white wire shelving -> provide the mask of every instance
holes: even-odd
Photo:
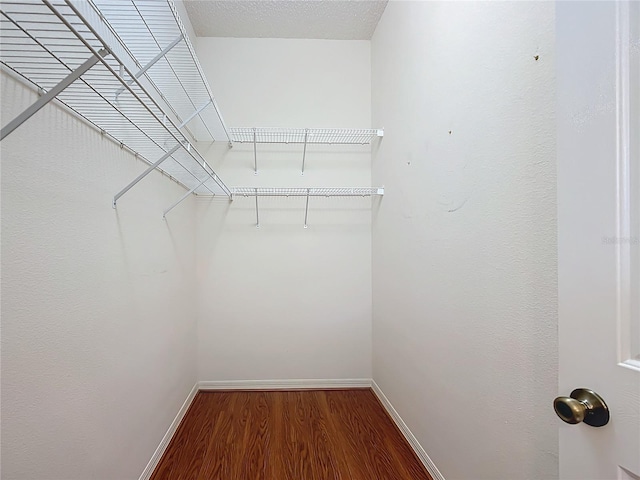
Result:
[[[304,221],[304,228],[308,228],[308,221],[309,199],[312,197],[371,197],[384,195],[384,187],[285,187],[232,187],[232,199],[237,196],[248,197],[255,197],[256,227],[260,227],[259,212],[259,197],[306,197]]]
[[[349,129],[327,128],[271,128],[238,127],[229,129],[231,140],[238,143],[253,143],[254,157],[254,173],[258,173],[257,158],[257,144],[303,144],[302,173],[304,175],[307,145],[363,145],[370,144],[374,139],[383,137],[385,132],[381,129]]]
[[[176,119],[192,136],[195,141],[211,141],[222,140],[231,141],[224,121],[185,29],[172,1],[162,0],[93,0],[100,14],[113,29],[116,34],[140,67],[137,76],[145,75],[150,82],[167,102]]]
[[[323,197],[363,197],[379,195],[384,195],[384,188],[380,187],[323,187],[319,188],[315,187],[308,188],[304,187],[231,187],[232,196],[267,196],[290,197],[300,196]]]
[[[118,199],[154,169],[158,168],[186,188],[188,193],[231,196],[231,191],[192,145],[195,140],[223,140],[231,142],[208,85],[171,0],[1,0],[0,5],[0,61],[4,68],[11,70],[38,88],[42,95],[34,104],[2,128],[0,141],[51,100],[55,98],[110,137],[128,148],[150,165],[148,169],[114,196],[114,208]]]

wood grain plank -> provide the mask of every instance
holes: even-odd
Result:
[[[199,392],[152,476],[153,480],[432,480],[407,442],[370,389],[311,391],[255,391]]]

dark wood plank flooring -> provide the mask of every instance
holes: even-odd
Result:
[[[198,393],[153,474],[150,480],[401,480],[432,480],[418,458],[370,389],[351,390],[250,392],[246,391]]]

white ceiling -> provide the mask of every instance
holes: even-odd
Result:
[[[222,37],[333,39],[348,40],[366,40],[370,39],[387,4],[387,0],[183,0],[195,32],[199,36]]]

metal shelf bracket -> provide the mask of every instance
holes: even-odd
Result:
[[[136,79],[140,78],[150,68],[162,58],[167,55],[171,49],[177,45],[184,38],[181,33],[177,38],[173,40],[170,44],[161,51],[143,67],[136,73],[134,74],[133,78],[126,81],[127,85],[132,85]],[[117,98],[125,89],[124,85],[116,90],[115,97]]]
[[[117,200],[130,190],[134,186],[145,177],[152,171],[158,167],[159,165],[176,152],[180,148],[185,146],[179,143],[170,150],[163,155],[163,156],[150,166],[130,183],[114,196],[113,203],[113,207],[115,210],[116,206]]]
[[[307,145],[309,129],[305,129],[304,142],[303,156],[302,163],[302,173],[300,174],[304,175],[305,164],[306,154]]]
[[[308,221],[308,215],[309,199],[310,189],[307,189],[306,201],[305,212],[304,229],[308,228],[307,219]]]
[[[101,57],[105,57],[109,52],[103,48],[98,51],[56,85],[24,111],[6,125],[0,132],[0,141],[10,134],[27,120],[61,93],[66,88],[79,78],[98,62]]]

